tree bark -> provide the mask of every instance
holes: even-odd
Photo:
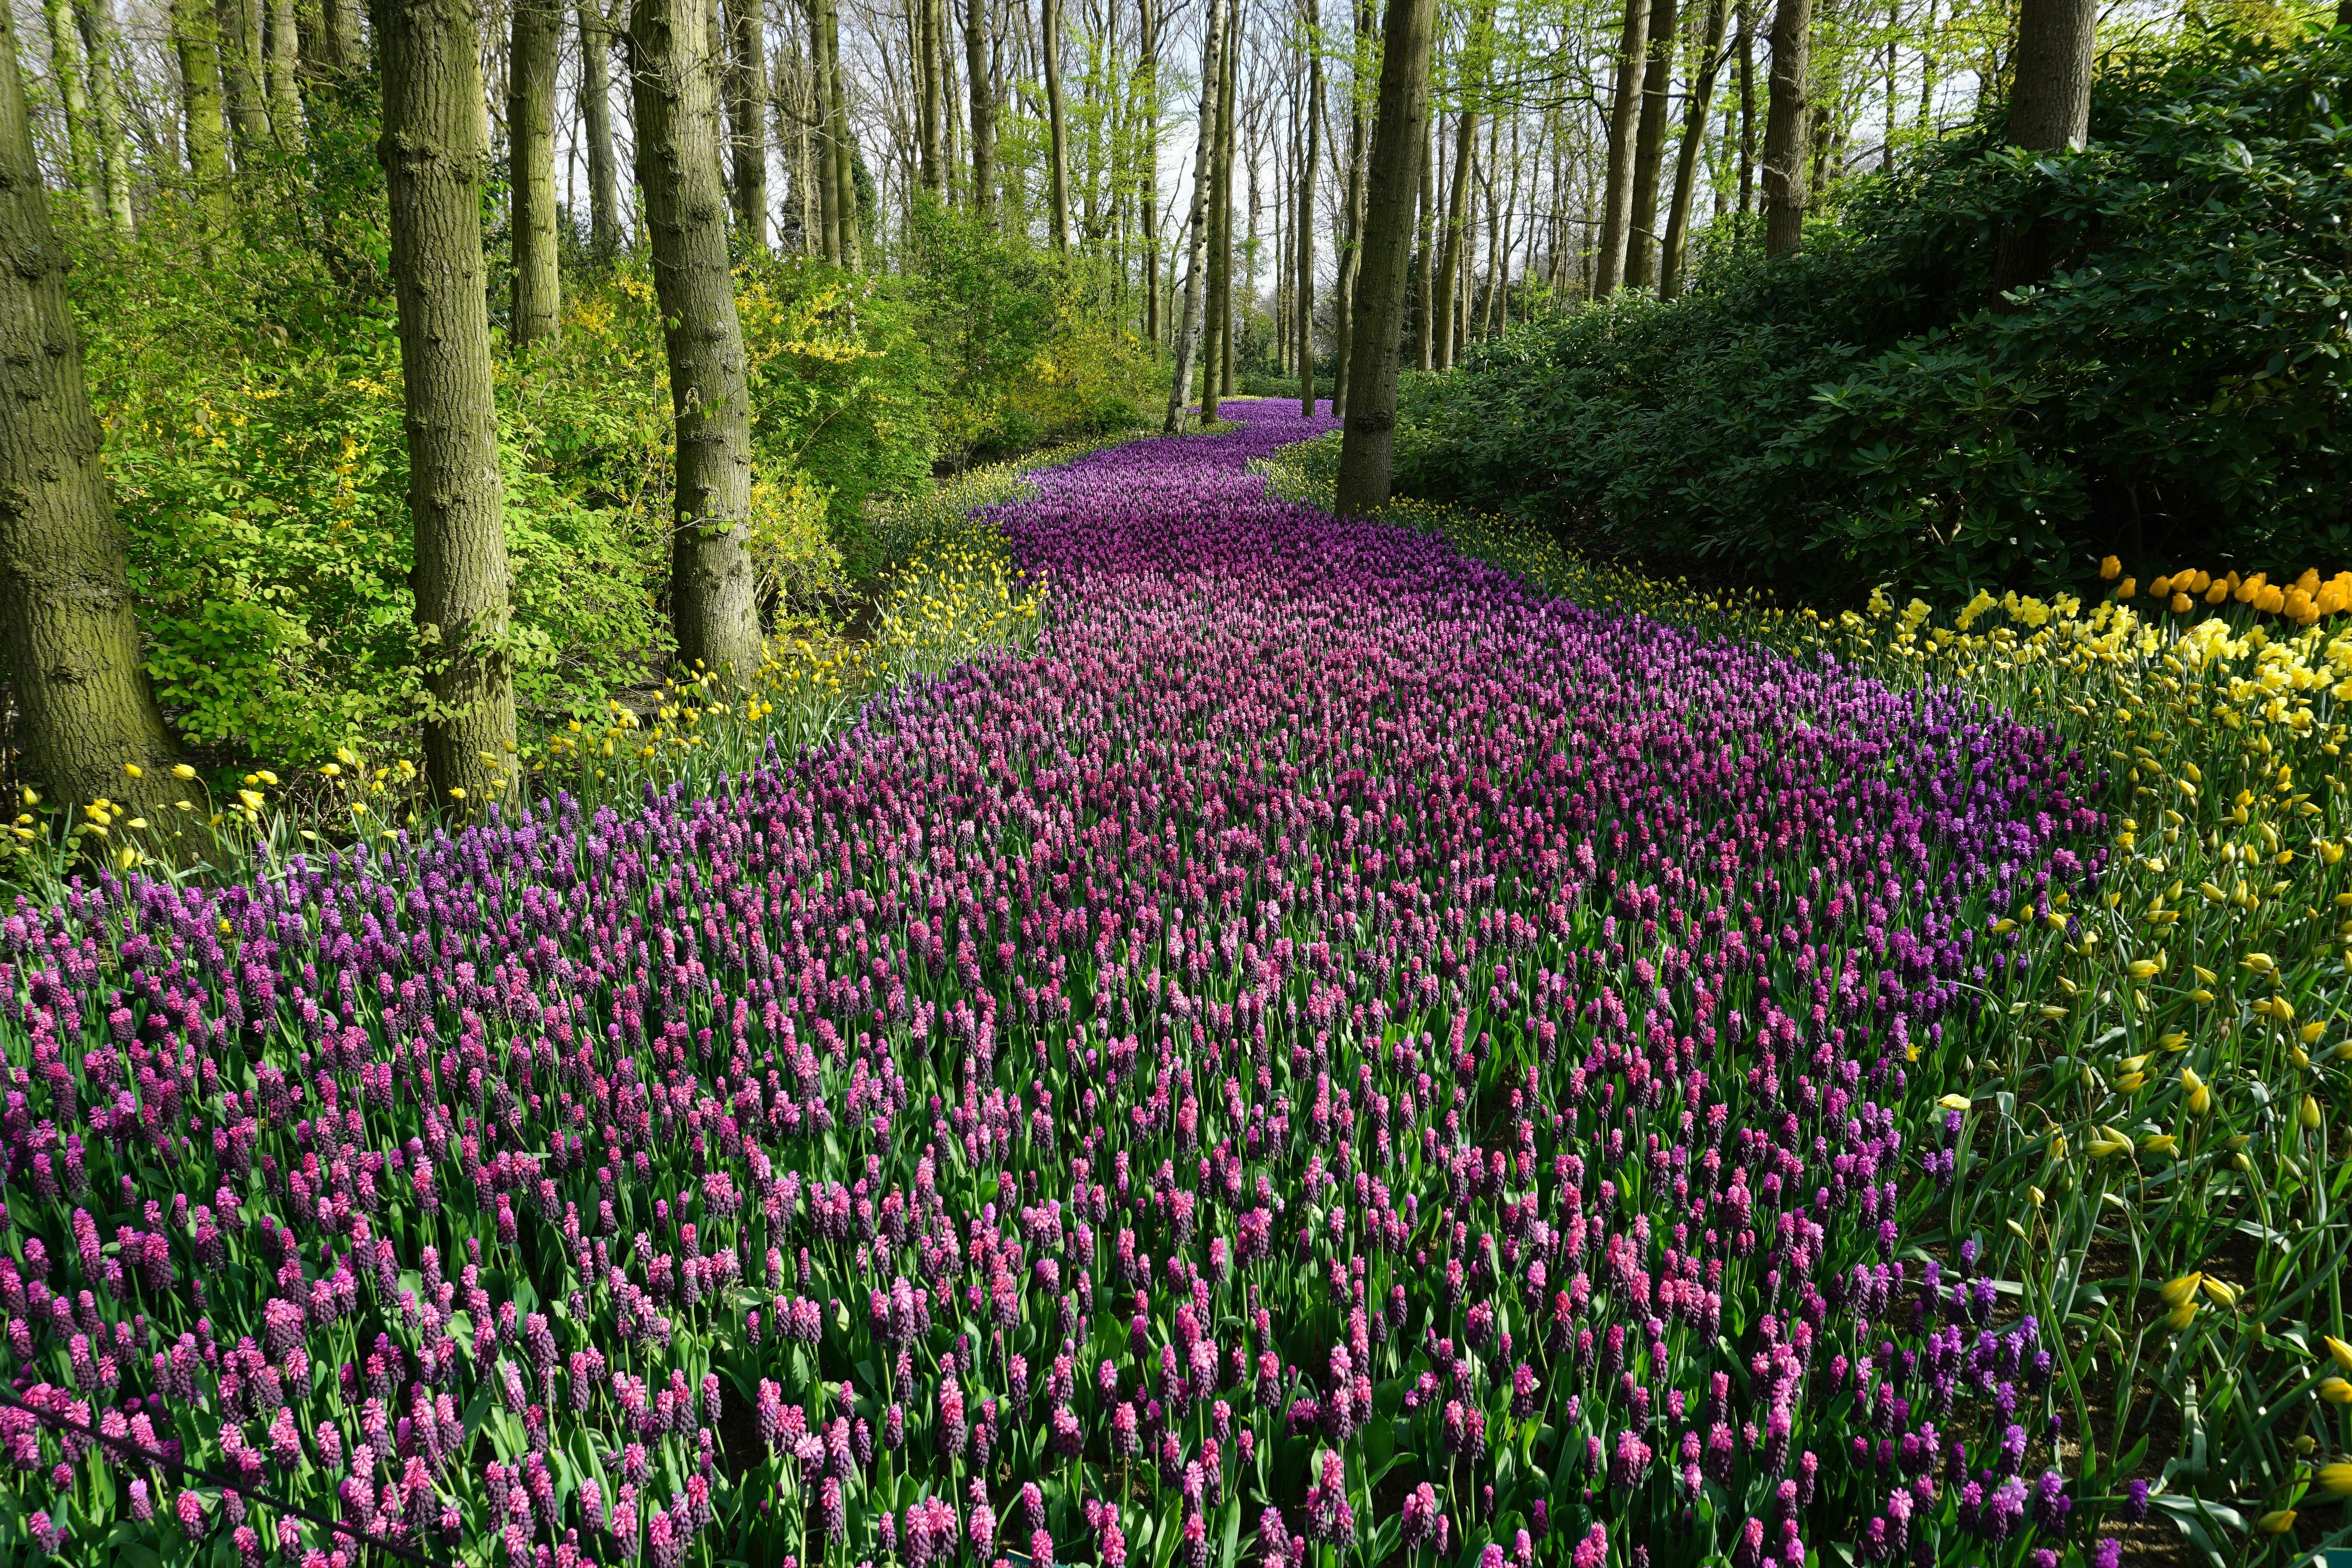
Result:
[[[1757,156],[1754,55],[1754,0],[1737,0],[1739,102],[1738,142],[1739,146],[1738,212],[1743,218],[1755,211],[1755,177]]]
[[[215,0],[222,86],[240,174],[245,172],[270,134],[258,61],[259,0]]]
[[[1809,156],[1809,82],[1812,0],[1777,0],[1771,32],[1769,96],[1762,164],[1766,255],[1777,257],[1792,253],[1800,245],[1807,199],[1806,161]]]
[[[838,7],[835,0],[824,0],[825,38],[824,79],[830,148],[834,163],[834,182],[839,228],[839,264],[852,269],[859,268],[863,238],[862,210],[855,178],[856,156],[848,116],[845,78],[840,57]]]
[[[1638,289],[1653,287],[1656,281],[1657,242],[1656,217],[1671,79],[1676,46],[1677,0],[1654,0],[1648,23],[1647,61],[1643,82],[1641,112],[1636,136],[1632,208],[1627,228],[1626,286]]]
[[[91,115],[101,164],[104,206],[109,222],[121,234],[130,235],[136,228],[131,192],[129,152],[116,77],[121,59],[110,0],[77,0],[77,19],[89,69]]]
[[[1185,282],[1178,324],[1171,388],[1164,427],[1168,434],[1180,433],[1186,427],[1193,366],[1200,342],[1208,241],[1207,226],[1213,172],[1213,130],[1218,114],[1225,26],[1225,0],[1209,0],[1204,34],[1201,107],[1197,124],[1203,129],[1196,137],[1192,191],[1185,233],[1187,248]]]
[[[1053,242],[1057,250],[1066,250],[1068,242],[1070,206],[1067,148],[1062,80],[1059,0],[1041,0],[1043,70],[1048,109],[1050,197]]]
[[[766,254],[768,191],[767,181],[765,8],[762,0],[732,0],[729,30],[732,57],[729,76],[730,146],[732,168],[731,190],[736,230],[746,254]]]
[[[300,48],[296,0],[263,0],[262,21],[265,29],[267,83],[273,132],[284,147],[296,151],[305,146],[306,137],[299,87]]]
[[[1325,111],[1325,87],[1314,0],[1300,0],[1301,26],[1308,55],[1308,91],[1300,178],[1297,194],[1296,247],[1297,253],[1294,306],[1302,416],[1312,417],[1316,412],[1316,367],[1314,351],[1315,258],[1315,178],[1321,155],[1319,137],[1321,121]]]
[[[1333,416],[1345,420],[1353,406],[1354,344],[1358,326],[1353,310],[1366,203],[1367,162],[1370,110],[1351,74],[1349,154],[1340,219],[1333,303],[1335,322],[1335,362],[1331,409]],[[1355,59],[1363,60],[1375,21],[1370,0],[1357,0],[1354,22]]]
[[[971,129],[972,195],[974,211],[984,222],[992,220],[996,212],[995,134],[987,0],[966,0],[965,37]]]
[[[1334,508],[1342,516],[1367,515],[1386,503],[1391,492],[1405,283],[1412,219],[1429,110],[1429,63],[1434,29],[1435,0],[1389,0],[1384,26],[1382,67],[1369,161],[1370,199],[1358,269],[1352,405],[1343,436]]]
[[[1442,298],[1435,323],[1434,353],[1437,369],[1450,369],[1454,363],[1456,343],[1456,310],[1470,182],[1473,176],[1475,148],[1475,109],[1466,96],[1457,130],[1452,184],[1447,205],[1444,239],[1438,268],[1436,288]]]
[[[1415,341],[1417,368],[1427,373],[1434,368],[1434,287],[1435,161],[1433,132],[1425,125],[1418,183],[1418,226],[1416,234],[1414,290],[1417,306]]]
[[[516,732],[510,658],[504,647],[509,616],[509,585],[481,240],[479,190],[483,91],[473,10],[467,0],[373,0],[373,17],[382,80],[383,117],[378,153],[387,175],[393,270],[402,357],[415,550],[412,586],[431,705],[423,729],[427,778],[436,800],[474,809],[511,773]]]
[[[922,188],[935,196],[944,195],[946,173],[942,143],[943,114],[943,45],[939,34],[936,0],[914,0],[918,37],[917,132],[919,176]]]
[[[1160,268],[1161,237],[1160,232],[1157,175],[1160,143],[1160,96],[1157,78],[1160,16],[1154,0],[1139,0],[1139,59],[1137,80],[1140,100],[1140,173],[1139,204],[1145,254],[1143,269],[1146,282],[1145,336],[1156,355],[1162,344],[1163,306]]]
[[[625,245],[611,110],[609,68],[614,36],[601,0],[577,0],[576,12],[582,62],[580,95],[586,140],[592,248],[599,263],[609,262]]]
[[[2007,137],[2012,146],[2045,153],[2081,148],[2086,142],[2096,20],[2095,0],[2022,0],[2019,13]],[[2056,227],[2045,218],[2011,225],[2002,235],[1995,257],[1995,288],[2003,294],[2046,276],[2055,261]]]
[[[1727,0],[1710,0],[1697,77],[1694,85],[1677,163],[1658,282],[1660,298],[1672,300],[1681,289],[1689,218],[1698,157],[1709,119],[1727,19]]]
[[[198,211],[210,236],[225,232],[230,218],[227,163],[216,17],[209,0],[172,0],[172,37],[180,73],[186,125],[184,144]]]
[[[840,266],[844,260],[843,230],[837,161],[834,153],[829,68],[826,55],[828,30],[826,26],[827,0],[804,0],[810,33],[808,121],[811,143],[811,162],[818,208],[818,250],[828,263]]]
[[[0,6],[0,250],[11,262],[0,270],[0,387],[10,413],[0,424],[0,645],[21,717],[22,768],[64,805],[107,799],[162,802],[175,753],[146,676],[127,566],[127,541],[112,506],[83,373],[81,344],[64,287],[65,255],[53,230],[24,96],[13,10]],[[143,779],[126,773],[126,763],[142,768]]]
[[[519,352],[558,337],[561,307],[553,132],[562,14],[559,0],[513,0],[508,79],[511,346]]]
[[[1625,0],[1610,123],[1606,182],[1593,290],[1596,299],[1613,294],[1624,281],[1630,225],[1633,217],[1635,153],[1646,66],[1650,0]]]
[[[1226,39],[1222,57],[1214,132],[1215,169],[1212,193],[1211,247],[1201,409],[1203,425],[1216,421],[1221,398],[1230,391],[1228,370],[1233,311],[1233,174],[1238,5],[1229,5],[1226,10]]]
[[[701,0],[635,0],[629,27],[639,183],[645,194],[677,429],[671,593],[675,633],[681,665],[740,682],[750,679],[761,665],[762,641],[748,543],[751,467],[745,352],[731,277],[718,144],[719,110],[715,73],[695,47],[702,34]]]
[[[93,136],[81,43],[69,14],[67,0],[45,0],[44,12],[49,38],[51,70],[67,133],[68,171],[74,195],[85,218],[96,218],[103,209],[103,191]]]

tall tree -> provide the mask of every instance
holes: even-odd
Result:
[[[553,133],[559,50],[563,18],[560,0],[512,0],[507,101],[509,199],[511,343],[518,351],[556,338],[561,309]]]
[[[1200,405],[1203,424],[1216,420],[1220,398],[1229,388],[1226,379],[1233,299],[1232,181],[1234,149],[1234,101],[1239,0],[1229,0],[1225,13],[1226,36],[1223,48],[1213,129],[1213,169],[1211,195],[1209,266],[1204,327],[1203,368]]]
[[[1599,299],[1614,293],[1624,281],[1630,225],[1633,220],[1635,153],[1646,64],[1650,0],[1626,0],[1617,57],[1610,121],[1606,182],[1592,294]]]
[[[1465,99],[1457,126],[1451,189],[1445,216],[1444,241],[1435,287],[1440,297],[1436,317],[1434,350],[1436,369],[1450,369],[1454,360],[1459,279],[1464,269],[1464,249],[1467,230],[1467,206],[1475,162],[1476,110],[1465,76]]]
[[[172,0],[172,37],[180,74],[185,122],[184,144],[199,213],[209,234],[216,236],[226,230],[230,217],[227,163],[216,15],[209,0]]]
[[[402,359],[415,555],[412,583],[430,704],[423,732],[427,778],[437,800],[478,805],[510,774],[516,724],[509,652],[509,584],[483,264],[479,174],[488,151],[481,142],[483,90],[473,8],[467,0],[372,0],[383,97],[379,157],[387,174],[393,272]]]
[[[834,153],[830,68],[827,59],[829,0],[804,0],[810,39],[808,72],[809,94],[806,122],[809,128],[811,161],[818,216],[818,252],[831,264],[842,265],[845,258],[841,193],[838,184],[839,163]]]
[[[1389,0],[1383,30],[1381,71],[1369,161],[1370,204],[1358,267],[1352,404],[1343,437],[1334,506],[1342,516],[1368,515],[1388,500],[1391,482],[1396,401],[1402,336],[1402,313],[1412,210],[1429,109],[1429,65],[1434,30],[1435,0]]]
[[[939,32],[940,15],[938,0],[914,0],[919,44],[917,119],[920,181],[923,188],[936,196],[945,195],[946,175],[943,139],[944,112],[943,44]]]
[[[1674,60],[1678,42],[1676,0],[1653,0],[1648,24],[1647,59],[1643,80],[1641,112],[1636,134],[1632,206],[1627,229],[1627,255],[1624,281],[1629,288],[1648,288],[1656,282],[1657,233],[1656,217]]]
[[[71,19],[67,0],[45,0],[44,10],[49,39],[51,72],[67,132],[68,171],[72,191],[86,217],[95,217],[102,211],[103,195],[86,86],[86,76],[81,42]]]
[[[2082,148],[2087,137],[2091,83],[2097,15],[2095,0],[2021,0],[2013,54],[2013,79],[2007,125],[2007,141],[2017,147],[2040,153]],[[2042,278],[2053,264],[2057,226],[2045,217],[2011,226],[2002,235],[1995,258],[1995,286],[2003,293]]]
[[[1709,0],[1696,77],[1693,85],[1676,168],[1658,279],[1660,298],[1672,299],[1681,290],[1685,247],[1698,157],[1710,119],[1727,20],[1727,0]]]
[[[1334,416],[1345,419],[1351,410],[1353,396],[1354,297],[1366,201],[1366,163],[1373,105],[1365,95],[1362,73],[1370,58],[1370,39],[1376,21],[1371,0],[1357,0],[1354,7],[1353,65],[1350,75],[1349,152],[1344,177],[1333,303],[1335,361],[1331,406]]]
[[[1737,0],[1739,104],[1738,109],[1738,212],[1742,218],[1755,211],[1755,175],[1757,157],[1757,122],[1754,62],[1754,0]]]
[[[861,265],[863,217],[856,180],[856,153],[849,116],[846,78],[840,53],[838,0],[822,0],[825,37],[823,72],[828,144],[833,162],[834,206],[838,225],[839,265],[855,269]]]
[[[996,195],[994,96],[991,66],[992,54],[987,0],[966,0],[965,37],[971,133],[972,194],[974,211],[984,221],[992,220],[996,206]]]
[[[579,95],[586,148],[592,251],[599,262],[609,261],[624,246],[617,164],[613,131],[609,72],[614,34],[603,0],[575,0],[581,63]]]
[[[1185,283],[1177,328],[1174,365],[1165,429],[1172,435],[1186,428],[1193,365],[1200,344],[1208,242],[1208,213],[1213,174],[1213,128],[1217,120],[1225,26],[1225,0],[1208,0],[1201,79],[1201,106],[1197,125],[1192,200],[1184,233],[1187,248]]]
[[[764,254],[767,248],[767,179],[765,10],[763,0],[731,0],[728,30],[731,57],[728,77],[729,143],[731,155],[731,185],[736,231],[746,253]]]
[[[1315,258],[1314,232],[1317,221],[1314,205],[1315,176],[1320,159],[1319,131],[1325,110],[1325,90],[1317,0],[1300,0],[1299,25],[1307,58],[1308,97],[1304,118],[1301,175],[1297,183],[1296,230],[1297,274],[1294,306],[1302,416],[1312,417],[1316,411],[1316,371],[1314,349]]]
[[[271,132],[259,68],[260,0],[215,0],[222,86],[240,173],[257,157]]]
[[[123,67],[110,0],[78,0],[77,18],[89,69],[91,115],[101,163],[104,207],[109,220],[120,233],[130,234],[135,226],[131,190],[130,156],[116,74]]]
[[[1069,237],[1070,205],[1067,141],[1064,106],[1061,56],[1060,0],[1041,0],[1043,70],[1048,110],[1050,209],[1053,242],[1056,249],[1066,249]]]
[[[1435,151],[1433,129],[1425,127],[1423,153],[1420,162],[1413,289],[1417,305],[1415,340],[1417,368],[1425,372],[1433,369],[1434,339],[1433,329]]]
[[[282,145],[293,150],[304,146],[306,137],[299,88],[300,51],[296,0],[264,0],[261,9],[268,98],[273,132]]]
[[[1762,163],[1766,255],[1775,257],[1793,252],[1799,247],[1807,201],[1806,159],[1809,153],[1811,41],[1813,0],[1777,0],[1772,26],[1769,94]]]
[[[751,467],[745,351],[731,276],[719,159],[718,84],[712,64],[699,48],[706,0],[635,0],[629,28],[639,183],[646,203],[656,290],[662,315],[676,427],[676,465],[670,594],[678,658],[687,666],[748,681],[761,665],[762,642],[749,544]]]
[[[80,338],[64,287],[64,253],[53,230],[24,93],[13,8],[0,5],[0,252],[11,259],[0,271],[0,386],[10,413],[0,424],[0,645],[20,713],[24,768],[63,802],[151,797],[174,760],[173,745],[147,680],[127,565],[127,540],[112,506],[83,373]],[[126,763],[142,768],[145,782],[125,772]]]
[[[1157,0],[1139,0],[1139,60],[1136,76],[1138,96],[1139,184],[1138,201],[1144,246],[1143,270],[1146,287],[1145,336],[1157,354],[1162,342],[1162,295],[1160,272],[1160,241],[1158,205],[1160,100],[1158,65],[1160,15]]]

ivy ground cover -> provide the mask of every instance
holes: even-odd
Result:
[[[2051,738],[1957,696],[1551,598],[1433,538],[1271,500],[1245,465],[1330,423],[1244,403],[1234,431],[1111,448],[1051,472],[994,521],[1049,601],[1038,643],[897,689],[835,739],[712,793],[586,812],[559,795],[450,836],[367,846],[215,891],[127,876],[0,921],[7,1404],[0,1529],[20,1556],[342,1568],[386,1552],[467,1564],[1210,1564],[1953,1563],[2113,1565],[2104,1493],[2074,1471],[2044,1330],[1936,1217],[1958,1121],[1906,1068],[2005,974],[2020,903],[2049,915],[2098,883],[2078,766]]]

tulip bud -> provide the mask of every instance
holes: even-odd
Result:
[[[2337,1366],[2346,1373],[2352,1374],[2352,1345],[2340,1339],[2331,1336],[2323,1335],[2323,1340]]]
[[[2297,1510],[2290,1509],[2272,1511],[2263,1515],[2257,1522],[2256,1528],[2262,1533],[2273,1535],[2282,1535],[2293,1529],[2297,1516]]]
[[[2315,1131],[2319,1130],[2322,1121],[2321,1106],[2315,1097],[2307,1093],[2302,1098],[2298,1110],[2298,1121],[2305,1131]]]
[[[2194,1069],[2183,1067],[2179,1079],[2187,1096],[2187,1106],[2191,1115],[2203,1116],[2210,1110],[2211,1103],[2210,1092]]]
[[[2166,1320],[2167,1328],[2176,1332],[2185,1331],[2194,1321],[2200,1310],[2199,1303],[2192,1300],[2182,1302],[2168,1313]]]
[[[2318,1468],[2315,1478],[2322,1489],[2337,1498],[2352,1497],[2352,1463],[2337,1462]]]
[[[2201,1288],[2205,1295],[2217,1306],[2225,1310],[2234,1306],[2240,1293],[2237,1289],[2214,1277],[2207,1276],[2201,1279]]]
[[[2169,1280],[2160,1289],[2160,1297],[2167,1306],[2177,1307],[2191,1300],[2196,1294],[2205,1277],[2201,1272],[2190,1272]]]
[[[2352,1404],[2352,1383],[2341,1377],[2332,1375],[2322,1380],[2316,1390],[2323,1399],[2332,1404],[2341,1405]]]

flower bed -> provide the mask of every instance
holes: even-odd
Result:
[[[712,793],[586,812],[560,797],[430,842],[390,841],[212,893],[130,877],[0,922],[7,1220],[0,1289],[16,1386],[0,1531],[79,1563],[137,1543],[172,1561],[331,1552],[337,1542],[280,1502],[443,1562],[1051,1562],[1546,1561],[1800,1563],[1823,1547],[1965,1563],[2096,1555],[2042,1325],[1943,1222],[1968,1101],[1939,1108],[1909,1075],[2015,963],[2013,909],[2064,923],[2100,887],[2082,765],[2053,739],[1958,694],[1554,599],[1427,536],[1271,500],[1245,465],[1328,423],[1238,404],[1239,430],[1083,457],[992,515],[1051,601],[1037,643],[897,689],[833,740]]]

